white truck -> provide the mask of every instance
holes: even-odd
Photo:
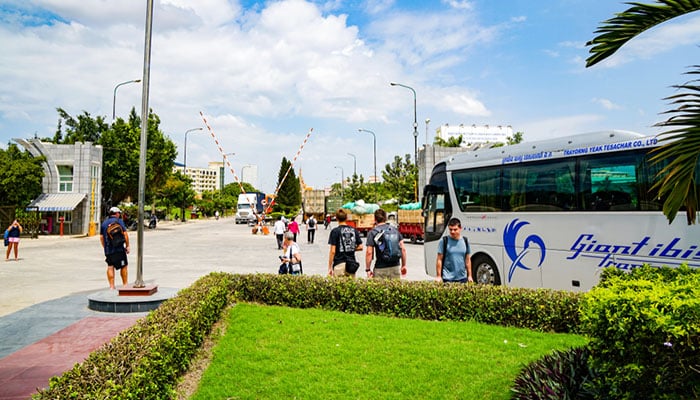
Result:
[[[237,205],[237,210],[235,216],[235,224],[247,223],[257,215],[262,215],[264,208],[263,202],[265,199],[265,194],[258,192],[250,192],[252,193],[239,194]]]

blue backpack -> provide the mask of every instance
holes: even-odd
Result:
[[[401,258],[401,250],[399,244],[399,240],[400,234],[393,226],[389,225],[385,229],[381,229],[378,234],[374,237],[374,240],[378,250],[377,259],[386,264],[396,264]]]

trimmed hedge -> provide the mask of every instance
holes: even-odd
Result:
[[[547,332],[577,333],[579,324],[579,310],[582,294],[570,292],[541,289],[524,289],[496,286],[453,284],[438,284],[434,282],[416,282],[344,279],[330,279],[322,277],[257,274],[253,275],[235,275],[233,283],[236,298],[244,301],[301,308],[318,308],[362,314],[370,314],[428,320],[470,320],[483,323],[524,328]]]
[[[235,275],[224,273],[213,273],[200,279],[129,328],[63,375],[51,379],[49,388],[34,395],[34,399],[172,399],[178,379],[188,368],[192,357],[225,308],[237,300],[302,308],[318,308],[356,313],[433,320],[472,320],[485,323],[557,332],[575,332],[579,323],[578,311],[581,294],[549,290],[512,289],[501,287],[423,282],[413,282],[335,279],[314,276],[264,275]]]
[[[179,292],[177,296],[165,302],[157,309],[92,354],[82,363],[60,376],[51,378],[49,388],[34,395],[33,399],[170,399],[177,380],[187,369],[193,355],[200,346],[214,323],[220,319],[223,310],[230,304],[231,284],[231,274],[213,273],[200,279],[192,286]]]
[[[686,267],[674,268],[652,268],[647,266],[634,270],[627,275],[607,270],[602,283],[588,293],[582,305],[582,331],[591,338],[589,363],[596,375],[592,387],[603,398],[633,399],[642,398],[660,399],[673,398],[700,398],[700,271]]]

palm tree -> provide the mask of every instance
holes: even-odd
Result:
[[[460,147],[463,141],[463,136],[461,135],[457,135],[459,136],[452,136],[450,137],[446,140],[440,137],[436,136],[434,140],[434,144],[437,146],[446,147]]]
[[[657,149],[652,159],[656,163],[669,162],[656,176],[657,180],[652,190],[658,190],[659,196],[666,199],[663,206],[663,213],[671,223],[681,207],[685,205],[688,224],[694,224],[696,220],[700,191],[697,184],[700,171],[696,171],[700,154],[700,87],[698,79],[693,79],[686,83],[674,86],[680,93],[666,98],[675,108],[664,113],[671,115],[667,120],[654,125],[660,127],[669,127],[669,130],[661,134],[664,145]],[[612,55],[626,43],[639,34],[664,22],[700,9],[700,0],[659,0],[652,4],[630,3],[631,7],[613,18],[603,22],[595,32],[598,36],[586,44],[590,47],[590,55],[586,62],[586,67],[592,66]],[[700,74],[700,65],[693,65],[686,74],[695,75]]]

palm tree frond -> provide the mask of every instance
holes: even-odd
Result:
[[[622,13],[617,13],[615,17],[604,22],[595,32],[597,36],[585,45],[592,46],[589,51],[591,55],[586,59],[586,67],[592,66],[612,55],[631,39],[649,29],[671,19],[691,12],[700,10],[700,0],[658,0],[653,4],[644,4],[635,2],[625,3],[632,6]]]
[[[654,124],[659,127],[673,127],[674,129],[665,132],[660,135],[660,140],[666,143],[655,150],[651,159],[652,163],[666,163],[665,167],[660,170],[656,177],[652,190],[658,190],[659,195],[664,198],[663,212],[671,223],[682,206],[686,208],[687,224],[694,224],[697,220],[698,200],[700,196],[698,184],[700,173],[700,102],[700,86],[686,84],[673,87],[684,92],[667,97],[676,108],[665,112],[671,115],[666,121]],[[696,66],[687,74],[700,74],[700,66]]]

